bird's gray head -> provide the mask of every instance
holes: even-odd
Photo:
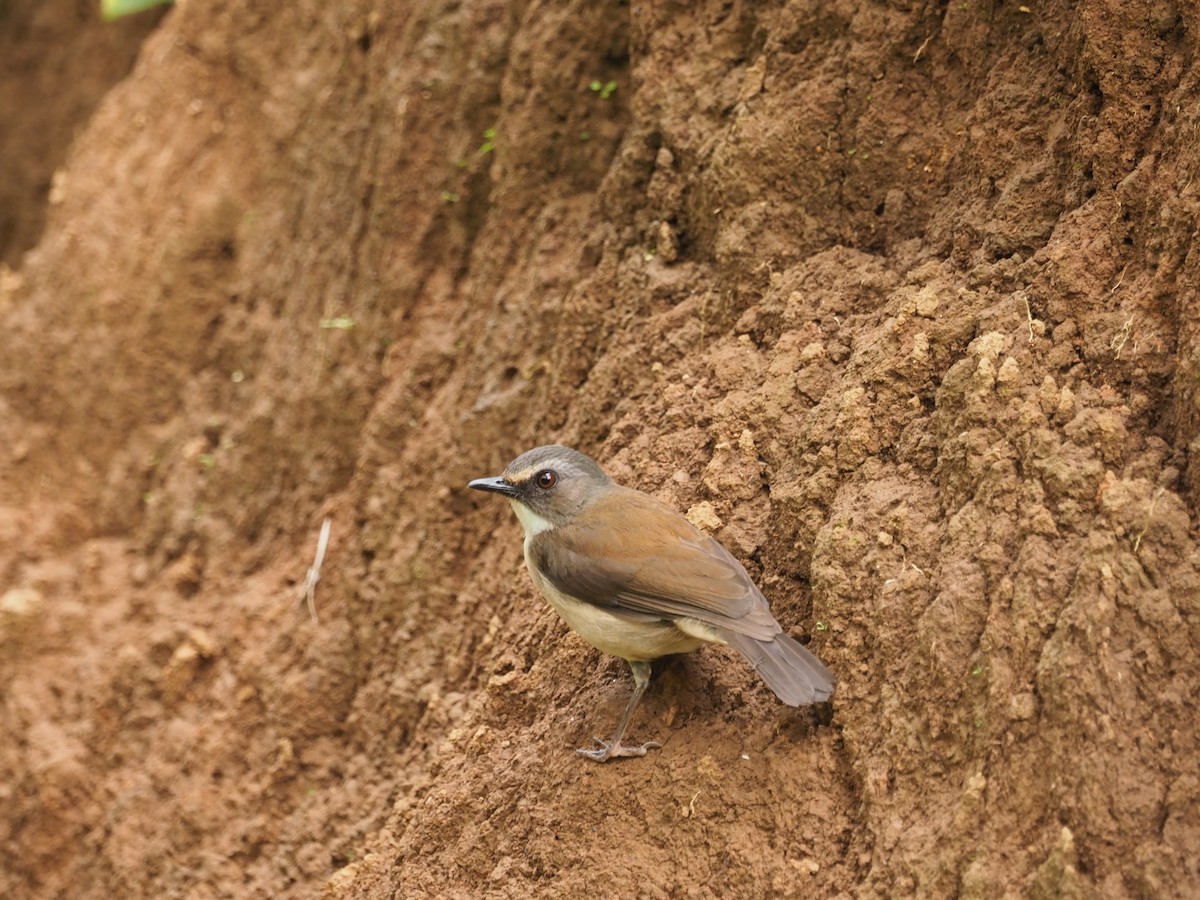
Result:
[[[474,489],[496,492],[509,498],[528,536],[565,524],[613,485],[611,480],[593,460],[576,450],[558,445],[548,445],[529,450],[512,461],[500,476],[473,480],[467,485]]]

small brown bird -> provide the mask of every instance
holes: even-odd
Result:
[[[828,700],[836,679],[812,653],[782,631],[763,596],[739,562],[726,549],[671,508],[645,493],[617,485],[586,455],[561,445],[534,448],[513,460],[501,476],[471,480],[470,488],[506,495],[524,529],[524,558],[537,589],[575,632],[601,651],[627,660],[635,682],[633,694],[611,738],[577,752],[597,762],[624,756],[644,756],[648,749],[662,747],[656,741],[632,746],[621,743],[629,720],[651,677],[650,661],[666,655],[692,651],[707,643],[728,644],[742,654],[783,702],[795,707]]]

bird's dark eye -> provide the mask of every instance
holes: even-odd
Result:
[[[557,474],[551,470],[545,470],[537,474],[535,480],[538,487],[544,490],[548,490],[554,487],[557,481]]]

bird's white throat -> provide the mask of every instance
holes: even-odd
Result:
[[[524,530],[526,541],[541,533],[554,528],[553,523],[535,513],[524,504],[514,499],[510,499],[510,503]]]

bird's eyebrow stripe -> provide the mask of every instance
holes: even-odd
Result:
[[[540,471],[540,467],[528,467],[517,472],[505,475],[505,480],[512,484],[518,484],[529,480],[534,475],[536,471]]]

